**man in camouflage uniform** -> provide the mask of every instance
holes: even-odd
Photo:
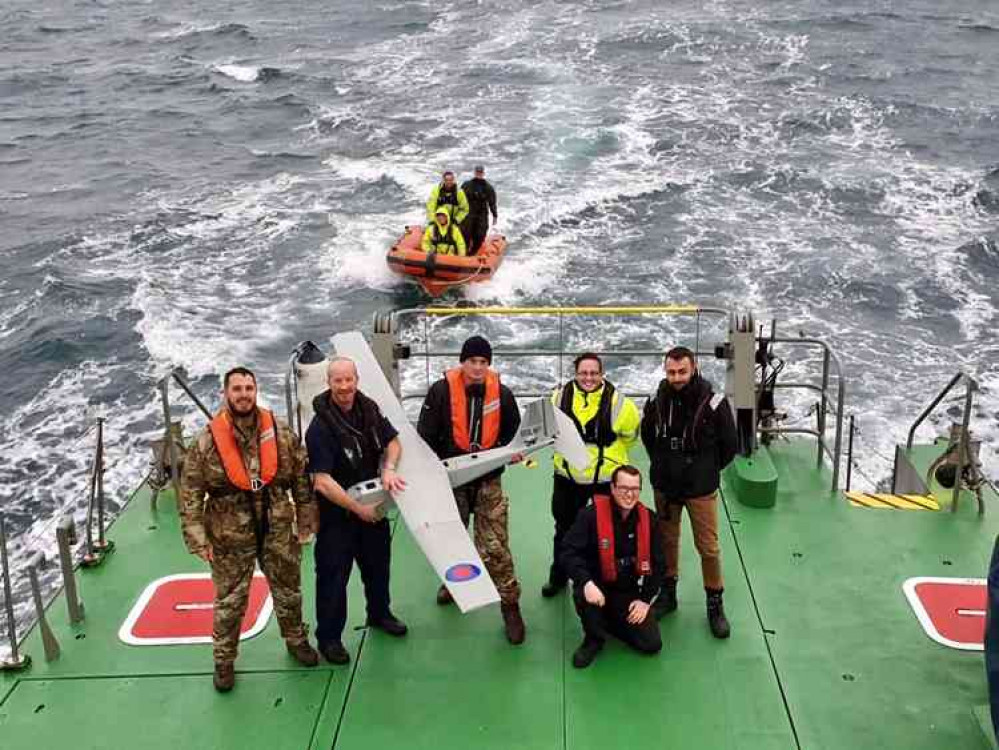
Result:
[[[314,534],[315,508],[305,471],[305,452],[295,435],[269,412],[256,406],[256,378],[250,370],[239,367],[225,374],[224,383],[225,406],[198,436],[186,458],[182,476],[179,507],[185,544],[191,553],[210,563],[215,590],[213,640],[215,667],[214,686],[221,693],[232,689],[235,680],[234,667],[242,619],[245,613],[256,561],[267,578],[278,622],[289,653],[299,663],[310,668],[318,663],[318,654],[309,643],[303,619],[300,580],[301,544]]]
[[[518,434],[521,418],[513,392],[499,382],[499,376],[491,369],[492,350],[488,341],[480,336],[473,336],[464,342],[460,356],[460,365],[430,387],[422,408],[417,428],[420,435],[442,460],[507,444]],[[502,489],[501,468],[454,490],[454,494],[462,521],[467,527],[470,516],[474,514],[474,543],[500,595],[502,615],[507,639],[514,646],[523,643],[526,631],[519,607],[520,590],[510,549],[508,524],[509,502]],[[440,586],[436,601],[443,606],[453,600],[446,587]],[[519,462],[523,456],[517,455],[512,462]]]

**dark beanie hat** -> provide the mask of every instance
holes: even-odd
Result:
[[[462,362],[471,357],[484,357],[491,365],[492,355],[492,349],[490,343],[483,337],[476,335],[467,339],[464,343],[461,350],[459,361]]]

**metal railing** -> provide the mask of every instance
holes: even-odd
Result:
[[[690,305],[644,305],[638,306],[514,307],[474,307],[470,306],[417,308],[392,311],[389,325],[392,331],[398,331],[403,318],[422,316],[424,349],[410,351],[409,359],[424,358],[426,388],[431,384],[430,361],[436,359],[457,359],[461,352],[454,350],[432,350],[429,322],[432,317],[469,316],[552,316],[557,319],[558,329],[557,341],[554,347],[533,349],[495,349],[494,355],[516,359],[539,357],[557,358],[557,383],[565,380],[565,360],[584,351],[566,351],[565,321],[566,317],[650,315],[689,316],[694,318],[694,349],[696,356],[714,356],[714,351],[701,351],[701,331],[702,317],[709,316],[728,319],[731,314],[729,310],[721,307]],[[663,348],[598,351],[589,348],[585,349],[601,356],[662,358],[664,352]],[[516,392],[517,397],[533,398],[547,396],[551,393]],[[629,397],[643,398],[648,394],[626,393]],[[376,331],[382,323],[376,318]]]
[[[30,657],[20,652],[15,617],[7,547],[6,521],[4,514],[0,512],[0,573],[2,577],[5,608],[4,606],[10,649],[10,656],[0,661],[0,671],[11,671],[24,669],[30,665]]]
[[[177,440],[174,434],[169,389],[171,380],[177,384],[210,421],[214,416],[193,391],[179,368],[174,368],[158,382],[158,389],[160,393],[165,425],[164,431],[163,454],[158,458],[161,466],[168,457],[171,470],[171,480],[176,498],[180,498],[180,473],[178,469],[180,461]],[[155,505],[155,494],[151,502]]]
[[[521,307],[476,307],[472,306],[413,308],[394,311],[387,322],[383,316],[376,316],[375,329],[398,331],[403,319],[422,316],[424,350],[411,350],[409,358],[423,358],[426,384],[428,389],[431,381],[430,361],[441,358],[456,359],[460,353],[455,350],[434,350],[431,346],[430,318],[453,316],[538,316],[547,315],[558,317],[557,348],[531,349],[495,349],[494,354],[508,358],[558,357],[557,383],[565,380],[564,361],[580,353],[565,350],[565,332],[564,319],[569,316],[650,315],[694,316],[695,324],[693,349],[698,357],[714,357],[715,350],[702,348],[702,315],[731,320],[731,311],[723,307],[690,305],[648,305],[643,306]],[[769,340],[775,344],[810,347],[822,351],[822,364],[821,380],[817,383],[776,383],[775,388],[812,390],[821,395],[816,410],[818,423],[815,429],[774,427],[760,429],[773,434],[807,434],[817,438],[816,468],[821,468],[824,456],[829,458],[832,471],[831,490],[838,490],[842,453],[845,388],[845,379],[840,361],[827,342],[816,338],[779,338],[774,336]],[[594,351],[597,355],[606,356],[662,358],[663,348],[650,349],[622,349]],[[826,435],[830,410],[835,417],[835,435],[830,448]],[[550,392],[518,392],[517,397],[532,398],[549,396]],[[835,400],[830,395],[830,382],[833,375],[837,379]],[[647,393],[625,392],[628,397],[645,400]],[[423,394],[405,394],[401,396],[404,401],[417,398]]]
[[[916,430],[958,383],[964,380],[966,385],[962,421],[962,425],[957,456],[956,477],[953,490],[951,510],[956,511],[959,499],[964,471],[969,463],[968,450],[969,428],[974,394],[979,388],[978,382],[962,370],[959,370],[915,420],[909,430],[906,442],[906,453],[910,452],[912,448]]]
[[[817,425],[815,429],[805,428],[787,428],[783,427],[761,428],[761,431],[776,434],[807,434],[817,438],[816,468],[821,468],[824,455],[829,458],[832,471],[831,489],[836,492],[839,488],[839,478],[842,448],[845,389],[845,380],[841,361],[825,340],[805,337],[791,338],[773,337],[770,342],[774,344],[803,346],[822,350],[822,367],[820,383],[798,382],[776,382],[774,389],[784,389],[811,390],[820,394],[816,409]],[[827,421],[831,407],[835,418],[835,433],[832,450],[828,447],[826,439]],[[835,402],[829,397],[830,378],[834,373],[837,381]]]

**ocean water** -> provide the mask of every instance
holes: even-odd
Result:
[[[283,411],[282,378],[291,347],[305,338],[325,343],[334,331],[369,327],[374,311],[419,305],[426,300],[387,270],[383,253],[405,224],[419,222],[427,192],[445,167],[465,176],[480,162],[499,193],[500,228],[511,244],[498,278],[458,296],[494,304],[701,303],[754,311],[759,321],[777,315],[782,333],[822,336],[838,350],[847,373],[847,408],[859,420],[857,485],[873,486],[891,471],[887,460],[918,410],[961,367],[981,382],[974,423],[989,473],[999,475],[999,343],[993,330],[999,321],[999,5],[978,1],[751,2],[747,0],[654,2],[305,3],[61,0],[44,3],[8,0],[0,8],[0,453],[0,507],[8,518],[21,618],[25,617],[23,563],[32,549],[53,550],[52,521],[65,511],[83,518],[95,417],[106,417],[109,501],[117,508],[149,468],[148,442],[161,428],[155,384],[172,366],[184,367],[199,395],[216,405],[222,371],[241,363],[257,369],[265,401]],[[588,333],[615,344],[665,347],[681,332],[667,324],[660,336],[614,321]],[[551,322],[516,320],[489,329],[499,346],[551,341]],[[511,382],[548,387],[555,378],[550,363],[519,363],[504,371]],[[611,375],[634,390],[648,390],[658,377],[654,369],[628,365]],[[471,329],[444,323],[433,335],[442,342]],[[189,432],[199,417],[184,403]]]

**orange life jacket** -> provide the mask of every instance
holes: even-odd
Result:
[[[272,412],[258,407],[258,438],[260,469],[260,478],[253,481],[248,472],[235,436],[231,417],[226,409],[222,409],[211,421],[210,428],[215,445],[223,464],[227,477],[231,483],[240,489],[258,491],[272,482],[277,472],[278,464],[278,453],[275,422]]]
[[[458,367],[447,371],[446,376],[449,390],[453,441],[460,450],[467,451],[473,450],[470,440],[468,402],[462,369]],[[474,450],[483,450],[493,447],[499,438],[500,428],[500,383],[498,374],[491,370],[487,370],[485,382],[485,394],[482,407],[482,420],[480,441]]]
[[[598,544],[601,572],[604,582],[613,582],[617,580],[617,560],[615,554],[613,519],[613,499],[606,495],[595,495],[593,501],[596,511]],[[641,503],[637,503],[634,509],[638,512],[637,535],[637,552],[635,560],[635,571],[638,576],[651,575],[651,524],[649,510]]]

